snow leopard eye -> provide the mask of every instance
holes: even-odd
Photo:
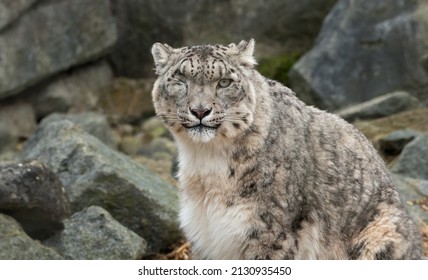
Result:
[[[230,79],[221,79],[220,81],[219,79],[218,86],[218,87],[222,88],[226,88],[229,87],[232,82],[232,80]]]

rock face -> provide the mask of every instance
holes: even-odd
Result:
[[[63,187],[57,176],[45,166],[39,162],[33,161],[34,162],[20,163],[0,164],[0,212],[6,213],[19,221],[25,230],[31,237],[41,239],[50,235],[57,230],[62,229],[62,220],[70,215],[70,203]]]
[[[124,227],[118,222],[105,210],[100,207],[93,206],[76,213],[65,221],[65,227],[63,231],[43,243],[54,248],[66,258],[83,260],[106,259],[118,260],[123,259],[140,259],[144,254],[146,247],[146,242],[140,236]]]
[[[95,138],[68,121],[59,121],[42,125],[28,142],[22,154],[24,159],[37,159],[47,164],[59,177],[63,183],[69,195],[73,211],[78,211],[90,206],[95,205],[102,207],[112,214],[114,218],[144,238],[148,243],[148,251],[154,251],[167,247],[177,240],[180,236],[177,224],[178,198],[178,192],[176,188],[169,185],[143,166],[137,164],[133,160],[122,154],[110,149]]]
[[[27,9],[38,0],[0,0],[0,30],[2,29],[19,16]]]
[[[20,225],[12,218],[6,215],[0,213],[0,259],[3,260],[9,259],[18,260],[46,260],[63,259],[63,257],[53,250],[42,245],[37,241],[32,240],[22,229]]]
[[[337,0],[307,0],[303,1],[283,0],[271,0],[268,5],[264,0],[256,0],[248,1],[244,0],[228,1],[196,0],[181,0],[179,5],[172,5],[172,1],[166,0],[151,1],[147,0],[130,0],[126,1],[112,0],[112,5],[118,20],[119,39],[112,55],[112,59],[117,76],[138,77],[146,75],[152,75],[152,59],[148,51],[153,43],[157,41],[168,43],[176,47],[190,44],[213,43],[230,43],[253,37],[257,40],[258,54],[279,52],[308,49],[311,45],[325,16]],[[141,67],[146,64],[146,68]]]
[[[428,47],[428,21],[426,17],[428,10],[428,2],[413,0],[404,1],[398,0],[385,1],[381,0],[363,0],[359,1],[339,0],[327,17],[313,49],[304,55],[294,66],[290,73],[292,87],[297,93],[310,94],[318,106],[334,110],[340,107],[365,101],[377,96],[399,89],[421,95],[428,90],[428,73],[423,70],[422,61]]]
[[[403,91],[398,91],[383,95],[362,103],[340,110],[336,112],[341,117],[350,122],[354,121],[357,119],[373,119],[387,116],[395,114],[403,111],[420,108],[422,106],[418,99],[412,96],[408,93]]]
[[[111,14],[109,0],[75,0],[71,1],[63,0],[47,0],[39,2],[7,28],[0,31],[0,59],[1,63],[0,72],[0,98],[12,95],[27,87],[48,77],[67,69],[72,66],[81,64],[97,58],[104,54],[116,41],[116,30],[114,20]],[[4,3],[13,1],[2,1]]]

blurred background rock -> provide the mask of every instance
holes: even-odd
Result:
[[[0,176],[16,183],[0,184],[0,195],[8,194],[14,203],[0,203],[0,258],[119,258],[132,259],[160,257],[159,253],[174,252],[163,256],[169,258],[188,258],[188,246],[181,246],[181,238],[175,219],[178,209],[176,182],[174,177],[176,148],[170,134],[155,117],[150,93],[154,77],[150,48],[154,42],[163,42],[175,47],[196,44],[238,42],[243,39],[256,38],[257,68],[263,75],[282,82],[293,89],[303,101],[341,116],[355,125],[372,141],[390,167],[405,202],[419,224],[428,255],[428,108],[428,0],[300,0],[182,0],[0,0]],[[55,218],[55,228],[37,235],[17,213],[31,213],[32,205],[43,205],[30,220],[32,225],[46,223],[45,209],[59,207],[52,202],[52,187],[65,193],[55,192],[68,210]],[[76,250],[62,244],[83,233],[89,238]],[[96,251],[99,240],[104,240],[107,248]],[[16,238],[4,238],[12,230],[17,233]],[[33,172],[23,172],[28,164]],[[27,189],[37,188],[37,195]],[[50,181],[43,180],[48,172]]]

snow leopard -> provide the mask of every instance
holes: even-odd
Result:
[[[254,54],[255,40],[226,45],[210,44],[174,48],[166,44],[156,43],[151,48],[157,77],[153,86],[152,97],[156,113],[173,135],[178,149],[178,178],[180,193],[179,221],[185,236],[190,242],[194,259],[419,259],[422,252],[417,227],[404,206],[383,161],[371,144],[358,130],[338,116],[305,104],[297,98],[292,90],[278,82],[264,77],[256,70]]]

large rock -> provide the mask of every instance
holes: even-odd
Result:
[[[102,259],[122,260],[129,259],[141,259],[145,252],[147,242],[135,233],[126,228],[114,219],[107,211],[100,207],[96,206],[92,206],[77,213],[65,221],[65,226],[64,230],[43,243],[46,245],[54,248],[66,258],[71,259],[87,260]]]
[[[26,159],[38,159],[48,165],[59,177],[65,186],[70,198],[74,212],[93,205],[101,206],[113,215],[118,221],[146,239],[148,243],[148,249],[154,251],[167,247],[177,240],[179,233],[177,222],[178,200],[178,192],[176,188],[168,184],[146,168],[138,164],[128,157],[107,147],[94,137],[68,121],[57,121],[40,127],[29,141],[24,149],[22,156]]]
[[[14,20],[24,12],[33,4],[38,0],[0,0],[0,31],[11,22]]]
[[[113,83],[113,74],[111,68],[108,63],[103,61],[88,64],[82,67],[61,74],[35,87],[32,87],[21,94],[33,104],[37,119],[44,117],[53,112],[80,112],[98,109],[100,101],[104,95],[108,95],[112,89]]]
[[[0,213],[0,260],[47,260],[62,259],[64,258],[52,249],[44,246],[30,238],[22,229],[20,225],[11,217]]]
[[[421,135],[417,136],[404,147],[401,153],[391,169],[392,172],[398,174],[405,176],[422,179],[428,180],[428,135]]]
[[[399,89],[424,96],[427,102],[426,96],[428,81],[428,73],[423,70],[422,61],[428,47],[428,1],[419,0],[392,0],[388,1],[380,0],[361,0],[357,1],[339,0],[327,17],[313,49],[304,55],[294,66],[290,73],[290,77],[293,89],[299,94],[311,95],[313,100],[318,101],[318,106],[330,109],[334,109],[368,100],[379,95]]]
[[[286,51],[307,50],[311,46],[325,16],[337,0],[307,0],[303,1],[285,0],[271,0],[267,3],[263,0],[246,0],[224,1],[200,0],[182,0],[178,6],[175,1],[167,0],[130,0],[126,1],[112,0],[112,5],[118,20],[119,39],[112,56],[117,76],[138,77],[152,74],[152,58],[147,51],[155,41],[165,42],[177,47],[190,44],[213,43],[225,43],[238,42],[243,39],[256,38],[257,42],[258,55],[263,55],[264,53],[275,54]]]
[[[110,5],[108,0],[75,0],[71,1],[65,0],[47,0],[39,3],[0,33],[0,98],[12,95],[29,86],[66,69],[95,59],[106,53],[106,51],[112,47],[116,40],[116,29]]]
[[[346,120],[351,122],[357,119],[373,119],[387,116],[395,114],[404,111],[408,110],[415,109],[422,107],[418,99],[412,96],[408,93],[403,91],[397,91],[377,97],[365,102],[337,111],[336,114],[337,114]]]
[[[18,220],[29,235],[34,238],[43,239],[51,235],[56,231],[62,228],[62,220],[70,215],[70,203],[61,182],[56,175],[45,166],[38,162],[34,161],[23,163],[0,163],[0,212],[4,212]]]
[[[90,134],[97,138],[106,145],[112,148],[116,149],[118,144],[118,138],[115,134],[111,128],[106,116],[102,114],[93,112],[86,112],[82,113],[70,114],[65,114],[55,113],[48,116],[41,121],[41,125],[46,125],[49,123],[58,121],[67,120],[77,125]]]

